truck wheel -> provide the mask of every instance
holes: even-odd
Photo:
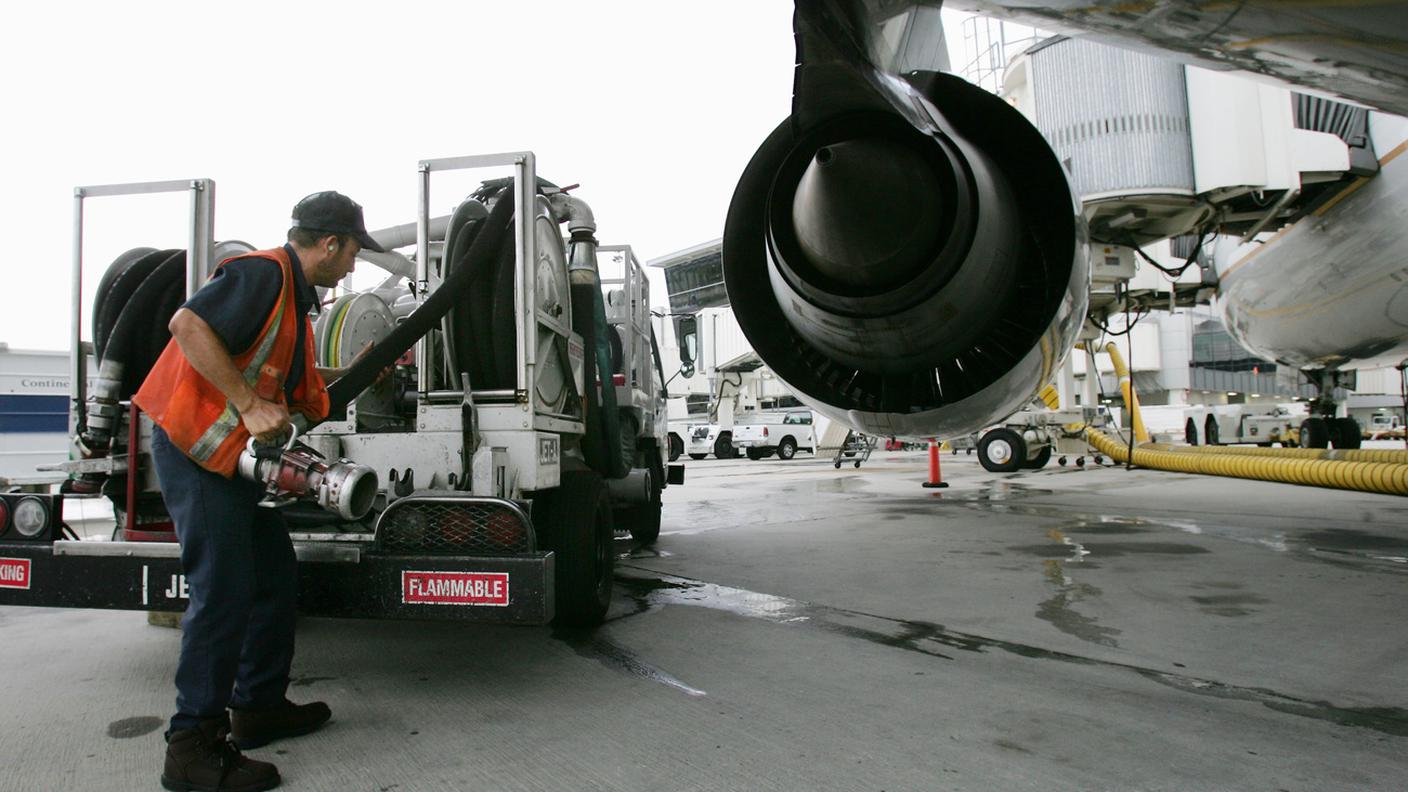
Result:
[[[1351,417],[1333,418],[1334,436],[1334,448],[1346,450],[1359,449],[1362,443],[1362,431],[1358,421]]]
[[[1023,468],[1036,470],[1044,467],[1050,460],[1052,456],[1052,447],[1048,444],[1038,452],[1036,457],[1025,462],[1022,466]]]
[[[1190,446],[1198,446],[1198,433],[1195,421],[1191,417],[1186,420],[1185,427],[1185,443]]]
[[[1329,428],[1325,419],[1320,417],[1308,417],[1302,423],[1299,430],[1299,445],[1303,448],[1325,449],[1328,445],[1329,437]]]
[[[732,444],[732,436],[731,432],[721,432],[714,445],[714,454],[717,459],[732,459],[738,456],[737,451]]]
[[[1026,458],[1026,444],[1021,435],[1014,431],[1006,428],[997,428],[986,433],[979,442],[977,449],[981,465],[990,472],[1014,472],[1019,470]]]
[[[556,624],[567,626],[593,626],[601,623],[610,604],[613,581],[612,575],[615,555],[613,514],[608,492],[600,476],[590,470],[562,470],[560,487],[540,493],[533,501],[532,517],[538,533],[540,548],[555,552]]]
[[[794,458],[797,451],[797,446],[795,440],[790,437],[784,437],[777,448],[777,454],[780,459],[785,460],[790,460]]]
[[[691,453],[687,456],[694,460],[702,460],[709,456],[705,453]]]
[[[750,460],[756,461],[762,458],[762,454],[757,450],[753,448],[749,448],[745,450],[747,458]]]
[[[1206,444],[1210,446],[1220,445],[1220,436],[1219,427],[1215,417],[1209,414],[1205,422],[1204,433]]]
[[[668,457],[670,462],[676,461],[684,452],[683,440],[676,434],[672,432],[668,436]]]

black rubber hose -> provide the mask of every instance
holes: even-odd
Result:
[[[123,398],[136,392],[170,341],[171,335],[169,326],[171,318],[186,300],[186,283],[184,278],[173,279],[157,301],[147,331],[139,335],[133,351],[128,360],[124,375]]]
[[[468,250],[464,266],[458,267],[426,301],[339,379],[329,386],[330,415],[344,415],[347,405],[375,381],[380,372],[392,364],[430,330],[435,329],[442,318],[455,304],[460,293],[468,285],[470,276],[485,266],[498,251],[503,239],[510,228],[513,214],[513,200],[500,200],[493,208]]]
[[[603,474],[608,478],[622,478],[629,474],[634,459],[626,458],[621,452],[623,447],[620,418],[613,376],[609,373],[612,365],[610,342],[614,330],[606,318],[604,298],[598,277],[594,277],[594,285],[590,288],[595,344],[586,346],[588,350],[595,350],[598,373],[604,373],[601,384],[601,430],[604,440],[607,457]],[[630,444],[634,448],[634,438]]]
[[[488,331],[489,345],[491,356],[493,389],[508,389],[516,386],[517,347],[515,283],[516,265],[516,252],[513,245],[506,245],[495,272]],[[536,307],[536,300],[531,300],[528,305]]]
[[[172,254],[173,250],[156,250],[152,248],[143,247],[129,250],[117,257],[109,266],[101,279],[95,294],[92,316],[95,360],[102,360],[114,326],[122,310],[138,287],[157,266]]]
[[[168,255],[141,283],[130,295],[112,328],[102,363],[112,361],[124,366],[123,385],[118,398],[126,398],[140,385],[150,368],[151,363],[147,364],[144,371],[139,355],[149,340],[153,318],[163,298],[174,285],[179,284],[184,288],[186,250],[166,251]]]
[[[603,475],[608,475],[612,467],[609,456],[609,449],[620,446],[617,440],[606,436],[598,373],[598,359],[592,293],[600,290],[592,284],[572,284],[570,290],[574,330],[582,336],[584,351],[584,420],[585,430],[581,443],[583,455],[589,467]]]
[[[487,212],[479,202],[473,199],[467,199],[458,206],[452,216],[447,230],[442,279],[448,279],[458,266],[463,266],[465,256],[471,244],[482,228],[484,216]],[[462,295],[449,313],[448,324],[455,354],[453,364],[455,379],[460,371],[470,372],[465,363],[467,351],[473,347],[472,327],[469,317],[471,303]]]

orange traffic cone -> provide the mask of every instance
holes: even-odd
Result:
[[[924,488],[945,488],[950,487],[948,483],[942,480],[939,457],[939,445],[936,439],[931,438],[929,442],[929,480],[923,483]]]

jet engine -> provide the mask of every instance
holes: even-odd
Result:
[[[950,74],[917,70],[900,76],[837,58],[809,87],[801,64],[793,113],[764,141],[738,182],[728,214],[721,259],[729,299],[741,327],[761,358],[801,399],[820,412],[868,434],[956,437],[1017,411],[1049,381],[1071,348],[1085,314],[1089,284],[1084,224],[1061,165],[1038,131],[1008,103]],[[845,101],[863,92],[867,101]],[[857,79],[838,81],[847,72]]]

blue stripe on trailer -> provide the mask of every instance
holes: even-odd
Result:
[[[60,395],[0,394],[0,433],[66,433],[68,429],[68,397]]]

